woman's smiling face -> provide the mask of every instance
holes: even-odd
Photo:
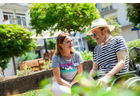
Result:
[[[64,49],[68,50],[72,50],[73,46],[73,42],[71,37],[69,36],[67,36],[64,40],[62,44],[59,44],[59,47],[60,45],[63,49],[64,51]]]

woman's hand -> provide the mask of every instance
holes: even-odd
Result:
[[[72,87],[73,83],[74,84],[78,82],[79,81],[73,81],[70,83]]]

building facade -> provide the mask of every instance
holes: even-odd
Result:
[[[123,36],[126,41],[127,42],[132,41],[136,39],[139,39],[137,31],[131,31],[131,29],[133,26],[133,24],[127,20],[127,12],[126,8],[128,7],[124,6],[124,3],[97,3],[97,4],[96,6],[99,11],[102,18],[107,18],[107,17],[111,19],[116,19],[117,21],[122,27],[121,29],[122,29],[121,35]]]

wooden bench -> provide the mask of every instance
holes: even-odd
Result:
[[[33,68],[34,73],[35,72],[40,70],[44,68],[41,67],[44,65],[44,59],[47,63],[50,59],[50,63],[51,62],[53,54],[54,54],[54,51],[49,52],[51,53],[44,53],[43,58],[31,60],[20,62],[19,61],[19,66],[22,71],[26,65],[28,69],[29,68]]]
[[[44,60],[42,58],[40,59],[29,60],[27,61],[19,62],[19,66],[22,71],[26,65],[27,67],[28,68],[33,68],[33,71],[37,71],[40,70],[40,66],[38,62],[40,60]]]

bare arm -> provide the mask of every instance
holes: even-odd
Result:
[[[99,79],[99,81],[107,83],[109,78],[113,77],[116,73],[120,72],[125,66],[125,62],[126,58],[127,50],[122,50],[118,52],[117,51],[117,56],[118,62],[114,68],[103,77],[104,78]]]
[[[90,81],[91,80],[93,80],[93,78],[95,75],[98,69],[98,66],[96,62],[93,62],[93,66],[89,74]]]
[[[54,77],[56,82],[58,82],[58,83],[69,87],[70,88],[71,88],[71,84],[70,84],[64,80],[60,77],[60,68],[58,67],[56,68],[52,68]]]
[[[121,71],[125,66],[125,62],[126,58],[127,50],[122,50],[118,52],[117,51],[118,64],[117,62],[116,66],[105,76],[112,77],[117,73]]]
[[[78,82],[78,76],[81,76],[82,74],[83,68],[82,67],[82,63],[78,66],[77,67],[77,74],[74,79],[75,80],[70,83],[72,85],[77,82]]]

